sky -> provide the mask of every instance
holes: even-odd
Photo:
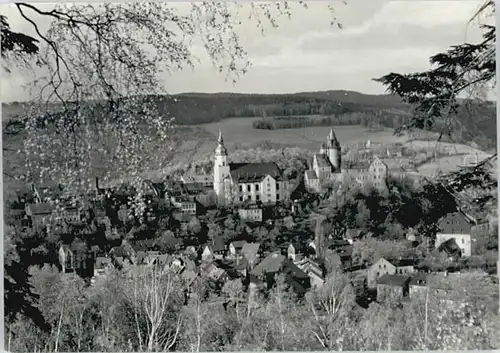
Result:
[[[345,4],[340,2],[308,1],[308,9],[295,8],[291,19],[283,18],[278,21],[278,28],[267,27],[263,35],[255,23],[246,19],[236,30],[252,64],[251,70],[234,84],[226,80],[202,54],[200,64],[194,68],[168,74],[163,73],[160,77],[169,93],[192,92],[285,93],[328,90],[351,90],[369,94],[384,94],[384,87],[372,79],[391,72],[407,73],[429,69],[429,56],[445,50],[452,45],[477,41],[481,38],[477,23],[467,23],[483,1],[409,1],[347,0]],[[1,92],[3,102],[27,100],[30,96],[23,88],[23,84],[34,78],[28,74],[14,71],[10,74],[2,73]],[[2,11],[8,18],[12,30],[31,33],[31,28],[20,16],[12,5],[2,5]],[[172,7],[184,11],[191,5],[180,3],[171,3]],[[342,25],[342,29],[330,25],[333,15]],[[333,5],[334,13],[328,10],[328,4]],[[203,48],[193,48],[193,52],[201,52]],[[52,5],[43,5],[48,8]]]

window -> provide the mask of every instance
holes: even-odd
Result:
[[[259,184],[255,184],[255,190],[258,191],[259,191]]]
[[[465,242],[465,241],[462,237],[462,244],[466,243]]]
[[[251,190],[251,185],[249,185],[251,184],[247,185],[247,191],[250,192]]]
[[[260,195],[256,195],[256,200],[259,201],[260,199]]]
[[[276,190],[279,190],[280,188],[280,184],[278,183],[276,183]]]
[[[280,195],[278,193],[276,196],[276,200],[279,200],[280,199]]]
[[[243,185],[239,185],[239,191],[242,192],[243,190]]]
[[[240,196],[239,199],[241,203],[243,200],[243,196]]]
[[[380,274],[379,271],[378,273],[377,271],[377,278]]]
[[[247,200],[251,200],[251,195],[248,195],[247,198]]]

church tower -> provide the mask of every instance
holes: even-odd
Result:
[[[228,157],[227,150],[224,145],[221,131],[219,129],[218,145],[215,150],[214,171],[214,190],[216,197],[216,204],[222,206],[226,205],[226,186],[225,188],[226,179],[230,173],[230,169],[228,163]]]
[[[341,168],[341,148],[339,143],[332,128],[331,128],[327,141],[327,155],[331,163],[334,167],[335,171],[339,171]]]

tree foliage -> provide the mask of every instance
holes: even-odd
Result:
[[[482,41],[478,43],[466,43],[453,46],[446,52],[433,55],[430,59],[430,64],[435,67],[427,71],[408,74],[391,73],[374,80],[386,86],[388,92],[398,95],[406,102],[414,106],[413,116],[410,123],[400,128],[397,132],[401,132],[407,129],[424,129],[428,130],[441,123],[441,137],[445,134],[452,135],[457,126],[456,114],[464,102],[459,99],[474,91],[483,93],[479,88],[489,87],[490,89],[496,85],[496,66],[495,51],[496,29],[494,25],[484,24],[480,26],[483,31]],[[490,12],[494,13],[495,2],[488,0],[478,11],[474,17]],[[467,127],[472,135],[479,133],[477,122],[470,118]],[[477,93],[474,98],[478,98]]]

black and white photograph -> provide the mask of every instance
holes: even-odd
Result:
[[[414,1],[350,0],[344,1],[176,1],[12,2],[0,5],[1,50],[3,258],[4,323],[2,343],[6,352],[38,352],[390,351],[499,350],[498,223],[495,0]]]

